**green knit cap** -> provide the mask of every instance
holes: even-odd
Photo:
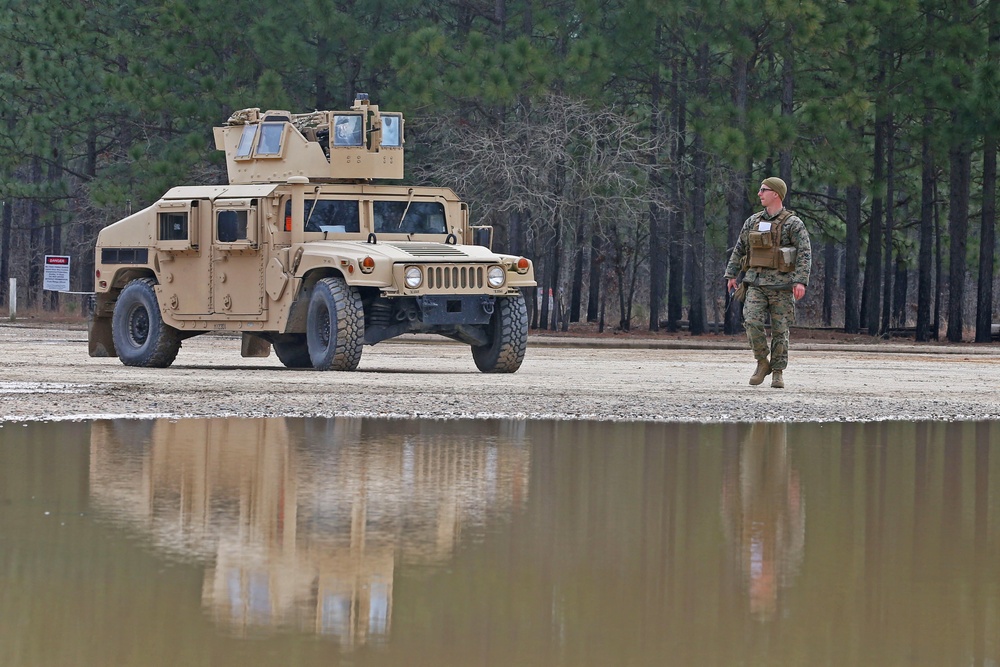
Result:
[[[770,177],[763,180],[762,185],[767,187],[776,192],[782,201],[786,198],[787,190],[787,185],[781,178],[775,177]]]

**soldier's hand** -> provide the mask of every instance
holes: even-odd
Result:
[[[795,300],[800,300],[804,297],[806,290],[806,286],[800,283],[796,283],[793,287],[793,295]]]
[[[729,278],[727,282],[727,289],[730,293],[731,292],[736,289],[737,285],[737,280],[734,278]]]

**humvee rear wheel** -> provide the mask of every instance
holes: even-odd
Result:
[[[494,311],[488,324],[489,344],[481,346],[472,346],[472,352],[477,368],[483,372],[500,373],[512,373],[518,370],[523,361],[527,345],[528,321],[525,303],[521,294],[514,297],[496,298]]]
[[[309,355],[313,368],[320,370],[355,370],[360,362],[364,340],[364,317],[362,301],[356,288],[348,286],[342,278],[333,277],[320,280],[313,289],[308,308],[306,334]]]
[[[169,367],[174,360],[181,346],[179,331],[168,325],[162,320],[154,288],[154,281],[148,277],[131,281],[121,292],[115,304],[112,319],[112,336],[118,356],[125,365],[145,367]]]
[[[286,368],[311,368],[312,364],[305,334],[284,334],[282,338],[273,342],[273,347],[278,358]]]

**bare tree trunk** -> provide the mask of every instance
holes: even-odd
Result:
[[[705,270],[704,263],[706,219],[704,187],[693,187],[691,191],[692,227],[690,254],[691,283],[689,287],[689,330],[692,335],[700,335],[706,332],[705,293]],[[693,138],[692,177],[695,183],[702,184],[707,183],[707,157],[704,147],[704,137],[697,131]],[[702,42],[698,52],[696,89],[701,99],[706,99],[709,73],[709,47],[707,42]]]
[[[990,342],[992,338],[992,312],[995,244],[996,205],[997,154],[997,139],[989,135],[984,143],[983,186],[983,202],[981,220],[979,271],[977,302],[976,333],[975,342]]]
[[[670,241],[669,248],[667,321],[667,331],[674,332],[678,330],[683,310],[684,266],[685,259],[684,244],[686,238],[684,214],[682,210],[670,211],[668,216],[669,234]],[[671,97],[674,103],[674,122],[676,140],[673,145],[673,164],[678,165],[684,164],[686,149],[685,139],[687,106],[685,94],[686,86],[680,85],[682,78],[686,76],[687,66],[683,55],[678,55],[673,64],[671,87]],[[670,171],[669,177],[675,202],[684,202],[684,177],[678,168]]]
[[[781,114],[783,118],[788,119],[792,116],[794,109],[794,48],[793,44],[794,24],[790,20],[786,24],[786,31],[782,46],[782,57],[783,61],[781,75],[782,84],[781,105]],[[793,186],[792,165],[792,152],[789,147],[781,151],[779,157],[779,175],[785,182],[790,192]]]
[[[939,207],[935,206],[934,211],[935,249],[935,277],[936,275],[934,310],[933,327],[932,335],[935,340],[939,340],[941,325],[941,306],[943,287],[943,251],[941,245],[942,232]],[[937,187],[937,182],[935,179],[934,184],[934,200],[937,201],[938,194]]]
[[[862,307],[863,319],[869,335],[877,335],[879,323],[879,306],[881,291],[881,273],[882,269],[881,256],[883,209],[884,200],[883,191],[885,173],[884,168],[885,152],[886,120],[881,105],[876,113],[875,129],[873,178],[875,193],[873,197],[868,239],[862,298]],[[885,77],[880,75],[878,79],[882,81]]]
[[[907,319],[906,314],[906,303],[908,288],[908,273],[906,264],[906,260],[901,254],[897,253],[895,268],[895,275],[893,283],[893,305],[892,326],[899,328],[905,328]]]
[[[727,190],[728,215],[727,236],[727,258],[735,246],[744,221],[748,216],[747,198],[745,192],[752,164],[748,159],[746,167],[735,172]],[[732,96],[737,115],[738,128],[744,131],[746,124],[746,114],[748,103],[748,91],[749,63],[746,56],[734,56],[732,67],[732,77],[733,85]],[[742,329],[742,303],[732,299],[727,290],[725,296],[724,332],[729,335],[738,334]],[[784,97],[782,109],[784,113]]]
[[[555,239],[552,252],[552,269],[549,274],[549,288],[552,295],[552,305],[551,322],[549,328],[554,331],[558,330],[560,314],[560,298],[559,279],[561,268],[561,255],[562,233],[563,221],[560,219],[556,226]]]
[[[886,185],[884,239],[884,259],[882,305],[882,321],[879,333],[884,336],[888,335],[890,326],[893,268],[893,245],[892,241],[894,221],[895,193],[894,152],[894,120],[893,113],[888,113],[886,123]]]
[[[599,236],[595,230],[591,237],[591,243],[589,277],[589,292],[587,318],[587,322],[597,322],[600,316],[599,312],[601,307],[601,283],[603,255],[601,249],[601,241]]]
[[[921,204],[918,261],[918,291],[917,300],[916,341],[923,342],[930,340],[931,301],[933,281],[934,211],[935,204],[934,197],[934,166],[930,143],[932,119],[929,111],[924,114],[923,123],[925,131],[922,143],[921,190]]]
[[[538,309],[538,317],[537,321],[533,323],[533,327],[544,330],[548,328],[548,324],[550,309],[550,302],[548,290],[550,283],[548,267],[543,263],[538,272],[537,278],[537,282],[540,289],[540,296],[541,302]]]
[[[664,252],[664,230],[666,222],[663,210],[655,204],[649,204],[649,219],[650,237],[648,250],[650,279],[649,294],[649,322],[648,326],[650,331],[659,331],[660,310],[663,303],[666,284],[666,258]],[[658,67],[653,69],[651,84],[651,135],[655,137],[663,133],[661,106],[663,93],[663,87]],[[652,179],[652,186],[661,191],[664,186],[659,169],[654,169]],[[655,32],[655,48],[659,53],[662,37],[662,26],[658,21]],[[658,158],[654,153],[651,157],[651,162],[655,165]]]
[[[837,281],[836,261],[837,255],[836,246],[832,239],[827,238],[824,245],[824,281],[822,310],[823,314],[823,321],[825,326],[832,326],[834,288]],[[836,186],[830,185],[827,190],[829,206],[832,212],[832,207],[837,198],[838,194]]]
[[[846,246],[844,291],[845,297],[845,324],[844,329],[846,333],[858,334],[860,330],[860,321],[857,300],[860,265],[860,241],[861,191],[859,185],[855,184],[848,187],[846,197]]]
[[[11,233],[13,214],[13,202],[9,200],[2,201],[2,231],[0,231],[0,296],[2,296],[1,302],[6,305],[9,298],[8,292],[9,280],[11,276],[10,271],[10,255]]]
[[[946,336],[950,342],[961,342],[963,337],[963,312],[965,291],[966,258],[971,170],[971,152],[964,138],[951,152],[949,226],[950,245],[948,291],[948,322]],[[957,113],[952,120],[958,122]]]
[[[744,222],[749,215],[745,191],[747,180],[749,176],[749,169],[734,174],[734,179],[728,190],[728,216],[726,260],[735,246]],[[732,298],[727,291],[725,297],[724,331],[728,336],[742,332],[742,303]]]
[[[26,306],[33,307],[38,305],[42,291],[42,275],[41,266],[42,260],[43,232],[41,224],[40,206],[37,195],[28,200],[29,249],[26,257],[28,264],[28,284],[26,288]],[[41,160],[36,156],[32,159],[31,172],[31,182],[37,185],[41,183],[42,177]]]
[[[581,208],[579,221],[576,231],[576,254],[573,264],[573,287],[570,295],[569,316],[566,323],[580,321],[580,310],[583,306],[583,270],[584,252],[586,248],[587,232],[585,219],[586,215]]]
[[[834,287],[836,280],[836,245],[831,239],[827,239],[824,244],[824,278],[822,312],[823,322],[825,326],[832,326],[832,318]]]
[[[994,259],[995,261],[997,152],[997,135],[988,127],[984,139],[983,174],[983,199],[981,219],[979,270],[975,342],[990,342],[992,338]],[[988,9],[989,31],[989,52],[988,61],[994,69],[1000,64],[1000,0],[991,0]]]

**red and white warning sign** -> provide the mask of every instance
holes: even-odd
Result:
[[[43,289],[53,291],[66,292],[70,291],[70,256],[65,256],[45,255],[44,259],[45,261],[43,283]]]

